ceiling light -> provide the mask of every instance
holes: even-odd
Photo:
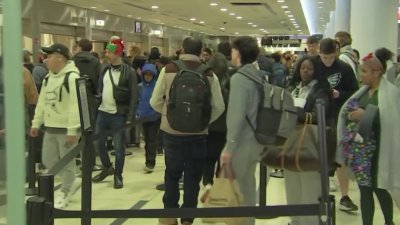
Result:
[[[141,17],[137,17],[138,20],[141,20]]]
[[[291,21],[295,21],[295,18],[290,18]]]
[[[202,24],[206,23],[203,21],[198,22],[201,24]]]
[[[160,8],[156,5],[151,6],[152,9],[156,9]]]
[[[159,24],[163,25],[166,23],[162,22]]]
[[[219,4],[215,3],[210,3],[210,6],[217,6]]]
[[[240,32],[235,32],[235,35],[238,35],[239,33]]]
[[[320,6],[317,8],[321,9],[324,7]]]
[[[296,30],[299,32],[303,31],[299,29],[300,30]]]
[[[257,27],[257,25],[253,24],[252,27]]]
[[[229,9],[226,8],[222,8],[219,10],[225,12]]]
[[[219,29],[224,30],[226,29],[223,27]]]
[[[243,19],[243,17],[239,16],[235,17],[238,19]]]
[[[290,14],[292,12],[289,10],[285,10],[285,13]]]
[[[132,15],[127,15],[128,17],[132,17]]]
[[[233,13],[229,13],[230,16],[235,16],[237,14]]]
[[[300,26],[295,26],[296,29],[300,28]]]
[[[254,23],[250,22],[249,21],[248,25],[252,25]]]
[[[319,1],[318,4],[323,4],[323,2],[321,1]]]
[[[96,9],[98,7],[93,6],[89,8],[93,9]]]
[[[262,29],[258,29],[261,31],[265,31],[265,29],[261,28]]]
[[[105,10],[104,11],[104,12],[108,12],[111,11],[107,9]]]
[[[189,20],[193,21],[196,21],[196,18],[192,18]]]
[[[286,1],[284,0],[277,0],[278,3],[284,3]]]
[[[294,17],[293,15],[289,14],[288,16],[289,18]]]
[[[281,7],[281,8],[286,9],[288,8],[288,6],[284,5],[282,6]]]

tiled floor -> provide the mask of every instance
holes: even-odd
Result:
[[[155,168],[155,172],[151,174],[144,174],[142,168],[144,164],[144,151],[141,149],[130,149],[135,154],[126,158],[124,177],[125,188],[117,190],[112,188],[112,177],[107,178],[104,182],[97,184],[93,184],[93,201],[92,205],[94,210],[115,209],[130,209],[140,201],[148,201],[141,209],[161,208],[163,192],[156,190],[155,186],[163,180],[164,168],[163,156],[157,156],[157,164]],[[270,178],[267,190],[267,205],[285,204],[284,179]],[[131,219],[127,220],[105,219],[92,219],[92,225],[134,225],[139,224],[154,225],[158,224],[157,219]],[[358,213],[350,214],[337,210],[337,225],[362,225],[359,211]],[[256,225],[285,225],[289,222],[289,218],[279,218],[268,220],[257,220]],[[66,210],[76,210],[80,209],[80,188],[73,197],[71,202]],[[60,219],[55,221],[55,225],[77,225],[81,222],[76,219]],[[384,225],[384,220],[378,204],[376,201],[376,210],[374,224],[379,225]],[[350,189],[350,195],[359,206],[359,195],[357,187],[352,183]],[[400,224],[400,216],[399,211],[396,207],[394,210],[395,218],[395,223]],[[194,225],[199,225],[203,224],[199,219],[194,221]],[[336,201],[340,199],[339,193],[335,191]],[[4,222],[4,218],[0,218],[0,224]]]

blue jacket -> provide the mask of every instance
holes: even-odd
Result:
[[[141,73],[142,83],[139,85],[141,90],[139,98],[139,106],[136,114],[138,118],[147,118],[151,121],[158,119],[161,115],[153,109],[150,105],[150,99],[153,93],[156,82],[158,77],[158,73],[156,68],[154,64],[146,63],[143,67],[141,71]],[[144,75],[146,72],[150,72],[153,76],[152,80],[149,82],[145,81]]]

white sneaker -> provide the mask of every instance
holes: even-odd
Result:
[[[329,178],[329,188],[330,192],[334,192],[338,190],[338,188],[335,180],[333,179],[335,178]]]
[[[67,193],[61,192],[59,193],[58,193],[55,199],[54,203],[54,207],[57,208],[62,209],[68,206],[70,198],[69,194]]]

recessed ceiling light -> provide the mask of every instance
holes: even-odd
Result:
[[[224,30],[226,29],[223,27],[219,29]]]
[[[230,16],[235,16],[237,14],[233,13],[229,13]]]
[[[128,15],[128,17],[132,17],[132,15]]]
[[[140,18],[142,17],[137,17],[138,20],[142,19]]]
[[[289,14],[288,16],[289,18],[294,17],[294,15]]]
[[[291,21],[295,21],[295,18],[290,18]]]
[[[282,6],[281,7],[281,8],[286,9],[288,8],[288,6],[284,5]]]
[[[151,6],[152,9],[156,9],[160,8],[156,5]]]
[[[243,17],[239,16],[235,17],[238,19],[243,19]]]
[[[257,27],[258,25],[253,24],[252,27]]]
[[[278,3],[284,3],[286,1],[284,0],[277,0]]]
[[[96,9],[98,7],[93,6],[89,8],[93,9]]]
[[[265,31],[265,29],[261,28],[262,29],[258,29],[261,31]]]
[[[324,7],[320,6],[318,8],[322,9]]]
[[[303,30],[298,30],[296,31],[301,32]]]
[[[235,32],[235,35],[238,35],[239,33],[240,32]]]
[[[289,10],[285,10],[285,13],[290,14],[292,12]]]
[[[206,23],[203,21],[198,22],[201,24],[202,24]]]
[[[319,1],[318,4],[323,4],[323,2],[321,1]]]
[[[225,12],[229,9],[226,8],[222,8],[219,10]]]
[[[254,23],[250,22],[249,21],[248,25],[252,25]]]
[[[196,21],[196,18],[192,18],[189,20],[193,21]]]
[[[107,9],[103,11],[108,12],[111,11]]]
[[[215,3],[210,3],[210,6],[217,6],[219,4]]]
[[[300,28],[300,26],[295,26],[296,29]]]

